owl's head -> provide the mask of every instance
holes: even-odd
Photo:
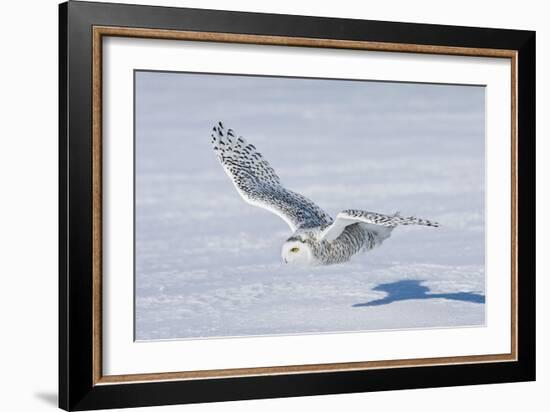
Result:
[[[281,256],[285,263],[306,265],[313,264],[314,260],[313,253],[309,244],[308,244],[298,237],[291,237],[283,244]]]

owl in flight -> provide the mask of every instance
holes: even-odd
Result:
[[[266,209],[282,218],[294,233],[282,245],[282,259],[286,263],[313,265],[327,265],[346,262],[355,254],[373,249],[389,237],[393,229],[399,225],[418,225],[438,227],[438,223],[414,217],[403,217],[398,214],[388,215],[360,210],[348,209],[341,212],[334,219],[309,199],[284,187],[275,171],[254,146],[241,137],[237,137],[233,129],[226,129],[220,121],[213,129],[211,142],[218,159],[241,197],[249,204]]]

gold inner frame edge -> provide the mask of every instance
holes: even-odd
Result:
[[[517,248],[517,198],[518,194],[517,147],[517,52],[513,50],[377,42],[242,34],[103,26],[93,26],[92,41],[92,186],[93,193],[92,228],[93,245],[92,257],[93,311],[93,385],[179,380],[208,379],[253,376],[329,372],[391,368],[517,361],[518,346],[517,325]],[[102,39],[106,36],[174,40],[179,40],[301,47],[308,47],[410,53],[506,58],[511,60],[511,220],[511,352],[507,354],[497,354],[390,360],[319,364],[190,371],[149,373],[122,375],[103,375],[102,366],[102,181]]]

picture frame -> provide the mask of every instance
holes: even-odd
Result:
[[[70,1],[59,6],[59,359],[59,407],[66,410],[83,410],[329,394],[526,381],[535,380],[535,32],[526,31],[267,14]],[[185,370],[113,375],[104,373],[105,328],[103,261],[104,248],[103,187],[108,176],[102,171],[103,121],[105,114],[103,80],[103,41],[108,38],[148,39],[281,47],[296,50],[303,48],[395,53],[399,54],[503,59],[510,62],[510,116],[499,120],[510,129],[510,175],[501,178],[510,183],[511,194],[509,198],[510,270],[504,277],[510,288],[510,313],[507,317],[511,334],[508,353],[315,363],[274,364],[270,366]]]

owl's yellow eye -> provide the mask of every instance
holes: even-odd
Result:
[[[296,253],[300,250],[299,249],[298,247],[294,247],[290,249],[290,252],[295,253]]]

